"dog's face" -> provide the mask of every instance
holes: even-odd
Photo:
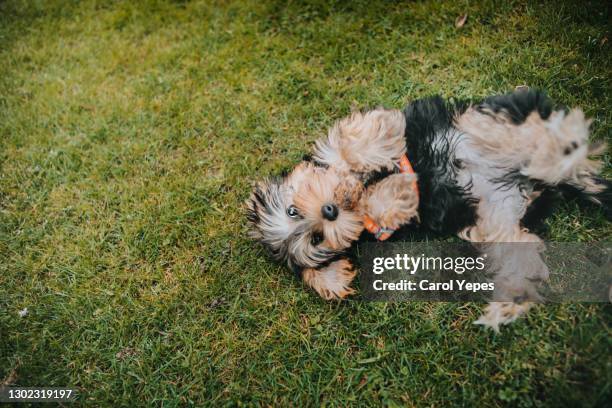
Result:
[[[257,185],[247,203],[248,218],[251,225],[251,236],[263,243],[277,260],[287,262],[291,269],[316,268],[328,262],[339,255],[357,239],[363,230],[362,216],[358,205],[364,188],[363,183],[351,174],[339,173],[336,169],[319,167],[309,162],[301,162],[287,177],[265,180]]]

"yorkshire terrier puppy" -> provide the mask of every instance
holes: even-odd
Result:
[[[316,142],[312,161],[299,164],[287,177],[268,179],[257,186],[247,204],[252,236],[263,243],[277,260],[285,262],[325,299],[342,298],[353,293],[350,284],[355,274],[346,250],[360,237],[365,227],[381,240],[412,220],[419,220],[422,227],[437,233],[456,234],[489,254],[497,291],[484,315],[476,322],[497,330],[499,325],[512,322],[538,300],[537,283],[548,278],[548,270],[540,257],[541,245],[529,245],[519,252],[493,243],[508,242],[540,243],[541,239],[529,231],[528,224],[544,218],[562,194],[568,192],[603,206],[610,217],[610,183],[597,176],[601,163],[588,157],[603,153],[605,147],[588,145],[589,123],[580,110],[555,110],[547,97],[539,91],[521,90],[511,94],[491,97],[478,104],[460,102],[448,103],[438,96],[414,101],[404,111],[379,109],[364,113],[355,113],[337,123],[326,137]]]

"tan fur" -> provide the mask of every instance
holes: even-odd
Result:
[[[304,282],[311,287],[323,298],[327,300],[336,299],[342,299],[354,293],[354,289],[349,287],[356,274],[352,265],[348,260],[339,260],[324,268],[318,269],[305,269],[302,274]]]
[[[360,211],[359,206],[364,189],[363,183],[352,177],[344,177],[337,186],[334,193],[334,202],[338,203],[339,207],[348,210],[353,210]]]
[[[342,172],[353,172],[364,173],[386,169],[391,170],[395,167],[399,159],[406,149],[404,136],[405,126],[405,119],[403,113],[398,110],[388,110],[381,108],[364,113],[357,112],[338,122],[330,129],[327,138],[322,138],[317,141],[313,157],[318,161],[333,167]]]

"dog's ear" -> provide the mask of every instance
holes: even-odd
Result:
[[[253,191],[250,197],[246,200],[245,205],[246,213],[246,217],[248,221],[249,232],[249,236],[254,239],[261,239],[261,233],[257,227],[257,226],[260,221],[259,211],[261,210],[262,202],[263,197],[262,196],[261,191],[257,185],[253,190]]]
[[[259,226],[261,220],[261,216],[263,212],[267,211],[266,206],[266,202],[268,198],[268,192],[272,185],[278,184],[280,182],[275,179],[266,179],[266,180],[259,182],[255,185],[249,198],[245,203],[246,215],[249,225],[249,234],[253,239],[260,240],[262,236]]]

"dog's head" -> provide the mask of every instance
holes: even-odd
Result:
[[[354,175],[340,172],[333,168],[320,167],[306,161],[301,163],[285,177],[267,179],[257,185],[247,203],[248,219],[250,223],[250,235],[264,245],[278,261],[286,262],[295,272],[305,268],[316,268],[327,263],[342,254],[359,236],[364,228],[359,203],[364,187],[363,183]]]

